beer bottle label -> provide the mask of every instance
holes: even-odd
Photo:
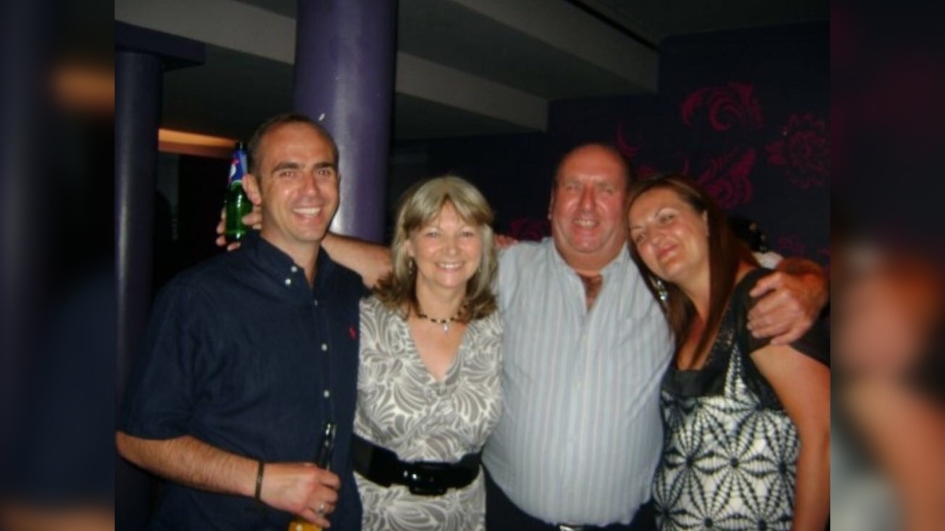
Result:
[[[252,211],[252,205],[242,187],[242,180],[246,170],[247,160],[246,152],[240,143],[232,156],[225,199],[226,211],[225,236],[228,242],[240,241],[248,229],[242,224],[242,217]]]

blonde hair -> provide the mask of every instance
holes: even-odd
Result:
[[[461,219],[479,230],[482,238],[481,262],[476,272],[467,282],[465,299],[458,319],[463,322],[483,318],[493,313],[497,308],[493,287],[497,273],[497,255],[492,226],[494,214],[486,199],[476,187],[464,179],[453,175],[447,175],[419,182],[406,191],[399,201],[391,250],[393,264],[392,271],[379,281],[374,293],[385,306],[400,312],[406,317],[408,310],[420,312],[415,289],[417,272],[407,251],[406,245],[411,235],[429,223],[438,216],[447,202],[453,206]]]

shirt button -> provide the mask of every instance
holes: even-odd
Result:
[[[285,284],[286,286],[290,286],[292,282],[290,277],[285,279]]]
[[[324,398],[326,398],[326,399],[330,397],[330,391],[326,389],[323,393]]]
[[[291,272],[294,273],[296,273],[298,271],[298,267],[293,265],[291,268]]]
[[[328,349],[328,345],[324,343],[321,346],[321,350],[323,351],[327,351]]]
[[[316,305],[316,308],[319,304],[317,300],[314,300],[313,302],[315,307]]]

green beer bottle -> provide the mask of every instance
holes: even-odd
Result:
[[[226,218],[225,231],[225,237],[228,243],[239,242],[249,229],[242,223],[242,217],[252,211],[253,206],[242,187],[242,179],[247,167],[247,155],[244,143],[240,141],[236,145],[232,158],[229,172],[229,176],[225,199]]]

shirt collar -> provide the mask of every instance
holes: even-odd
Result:
[[[601,270],[601,275],[605,278],[609,276],[612,271],[623,269],[631,260],[629,254],[629,250],[627,246],[623,246],[621,250],[616,257]],[[553,263],[560,269],[575,275],[577,274],[565,261],[556,248],[552,237],[547,237],[546,239],[552,258]]]
[[[261,237],[259,231],[253,230],[247,232],[241,244],[240,249],[245,251],[250,259],[264,269],[265,272],[283,279],[287,274],[298,273],[304,277],[304,269],[301,265],[295,264],[293,260],[289,255]],[[328,279],[336,267],[334,263],[322,247],[319,247],[316,263],[315,280],[315,291],[317,292],[325,288]]]

